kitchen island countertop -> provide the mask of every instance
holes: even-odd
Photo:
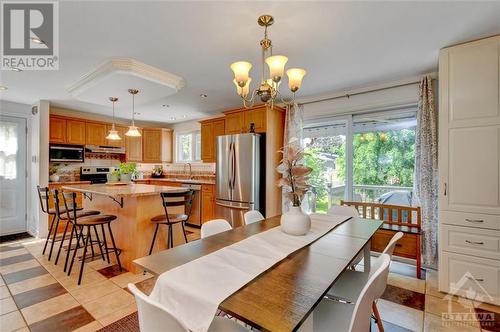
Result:
[[[181,187],[163,186],[144,184],[138,184],[133,183],[129,184],[121,185],[99,184],[89,184],[71,185],[63,186],[63,189],[70,191],[80,192],[113,197],[127,196],[128,197],[137,197],[142,196],[157,195],[162,192],[168,192],[175,193],[187,191]]]

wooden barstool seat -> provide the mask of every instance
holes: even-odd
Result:
[[[168,228],[168,239],[167,237],[168,248],[172,248],[174,243],[172,226],[181,223],[184,237],[186,243],[188,242],[185,229],[184,224],[189,218],[192,208],[194,196],[194,190],[188,189],[188,191],[176,193],[160,193],[165,213],[154,217],[151,220],[156,226],[149,252],[149,256],[152,253],[158,231],[160,225],[166,225]],[[184,206],[184,213],[174,214],[168,212],[167,208],[172,207],[180,207]]]
[[[99,215],[100,213],[100,211],[92,210],[76,210],[77,218],[79,218],[89,216]],[[68,220],[68,216],[65,210],[64,212],[60,212],[61,214],[60,220]]]
[[[88,216],[77,217],[78,221],[78,225],[87,226],[99,225],[108,223],[118,218],[114,215],[90,215]]]

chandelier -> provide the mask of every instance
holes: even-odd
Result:
[[[282,99],[279,90],[279,86],[282,80],[285,69],[285,65],[288,59],[285,55],[272,55],[272,43],[267,34],[268,27],[274,23],[274,18],[270,15],[263,15],[258,18],[258,24],[264,28],[264,39],[260,41],[262,52],[262,62],[261,81],[258,87],[250,94],[250,84],[252,80],[249,76],[249,72],[252,67],[252,63],[245,61],[240,61],[232,63],[230,67],[234,74],[234,78],[233,82],[236,86],[237,93],[242,98],[244,107],[248,108],[252,106],[257,96],[259,96],[261,101],[272,105],[279,96],[284,105],[288,103]],[[288,86],[293,94],[292,103],[295,99],[295,93],[300,89],[303,77],[306,75],[306,70],[299,68],[291,68],[286,71],[288,78]],[[269,78],[266,78],[265,64],[267,64],[269,71]]]

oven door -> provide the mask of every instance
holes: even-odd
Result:
[[[49,161],[54,162],[84,162],[84,148],[80,146],[65,146],[51,145],[49,148]]]

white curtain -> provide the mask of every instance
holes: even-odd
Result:
[[[298,148],[302,148],[303,130],[303,105],[299,105],[296,103],[287,105],[286,110],[285,122],[284,131],[284,146],[290,145],[290,144],[295,146]],[[285,195],[283,195],[282,206],[282,211],[287,212],[292,203],[290,199]]]
[[[433,85],[431,77],[423,77],[419,86],[419,97],[415,145],[415,171],[414,192],[415,204],[420,206],[422,211],[422,261],[423,265],[436,268],[438,257],[438,245],[437,241],[438,235],[438,115],[435,104]]]

